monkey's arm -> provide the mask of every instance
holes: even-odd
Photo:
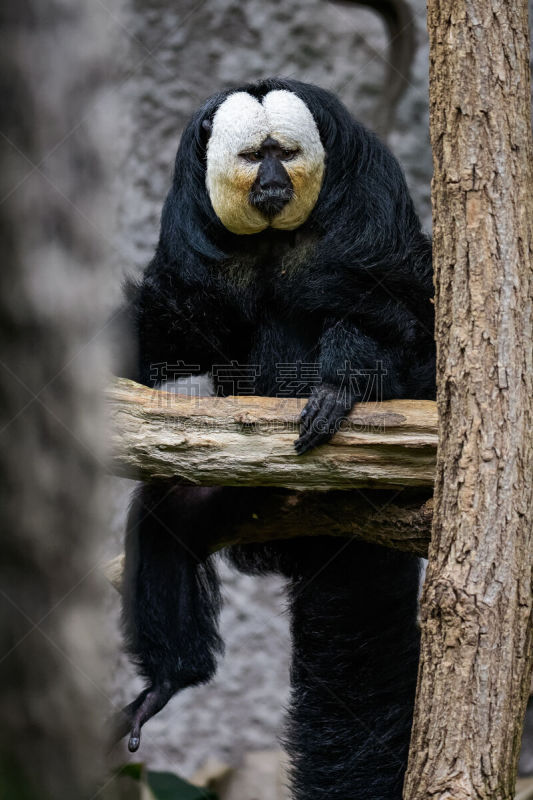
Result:
[[[133,378],[146,385],[153,386],[164,380],[208,372],[212,364],[225,361],[223,339],[224,327],[216,324],[221,312],[212,297],[202,289],[185,285],[180,279],[176,270],[156,256],[146,272],[141,283],[128,288],[130,331],[137,344],[137,365]]]
[[[403,396],[404,390],[402,359],[402,350],[398,347],[385,347],[362,332],[354,322],[342,320],[326,327],[320,341],[319,360],[321,371],[321,384],[313,389],[311,396],[301,415],[300,435],[294,445],[297,453],[301,454],[329,440],[338,429],[356,402],[380,400]]]
[[[224,490],[210,487],[180,487],[168,482],[142,485],[136,490],[128,517],[123,592],[123,622],[128,649],[146,679],[146,686],[137,698],[116,715],[112,724],[111,739],[113,743],[129,733],[129,749],[133,752],[139,748],[142,726],[163,708],[173,695],[187,687],[207,682],[215,673],[217,658],[224,647],[218,633],[218,617],[220,604],[218,575],[209,553],[211,540],[217,535],[217,522],[224,518],[226,497]]]

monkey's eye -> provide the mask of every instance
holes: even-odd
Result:
[[[261,161],[263,157],[262,152],[258,150],[254,151],[243,152],[239,154],[240,157],[250,162],[255,163]]]
[[[300,152],[298,148],[294,149],[283,149],[280,156],[281,160],[286,161],[291,160],[297,156],[299,152]]]

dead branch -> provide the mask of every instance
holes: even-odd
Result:
[[[151,389],[123,379],[115,379],[107,393],[111,418],[112,471],[119,475],[146,481],[173,478],[180,482],[202,485],[249,486],[274,486],[302,490],[352,489],[356,487],[389,488],[433,486],[437,438],[437,420],[435,404],[429,401],[399,400],[358,405],[330,443],[302,456],[295,455],[292,444],[297,436],[299,415],[306,399],[260,397],[194,398]]]
[[[230,545],[277,540],[306,536],[330,535],[340,537],[351,537],[426,556],[431,532],[433,501],[429,495],[432,490],[363,492],[359,490],[330,492],[289,492],[277,489],[264,489],[254,492],[254,501],[240,522],[221,529],[214,551]],[[120,555],[106,566],[105,571],[110,582],[120,591],[124,557]]]

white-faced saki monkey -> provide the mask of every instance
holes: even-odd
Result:
[[[357,401],[435,397],[431,246],[419,223],[400,166],[389,150],[328,91],[292,80],[273,78],[226,91],[210,98],[190,120],[179,143],[172,185],[163,209],[158,247],[139,284],[129,284],[126,307],[138,346],[138,363],[130,376],[151,387],[161,382],[160,365],[179,365],[182,374],[210,373],[217,394],[253,393],[266,396],[287,395],[287,369],[295,377],[293,394],[307,397],[293,456],[313,459],[313,449],[329,440]],[[311,537],[230,547],[230,558],[241,570],[258,573],[277,571],[287,578],[293,646],[291,675],[292,693],[286,744],[292,763],[292,790],[295,800],[400,800],[406,763],[420,642],[416,623],[419,564],[411,555],[356,541]],[[146,681],[146,688],[120,715],[116,735],[129,735],[130,751],[139,747],[141,727],[179,691],[210,680],[223,647],[218,630],[219,582],[212,552],[223,527],[251,512],[259,489],[176,486],[165,482],[144,485],[135,493],[128,521],[123,616],[128,648]]]

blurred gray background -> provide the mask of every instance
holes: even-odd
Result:
[[[102,389],[107,380],[108,322],[120,302],[123,278],[140,274],[153,254],[180,133],[192,113],[211,93],[261,77],[282,75],[316,83],[335,92],[361,122],[380,129],[388,116],[387,141],[402,165],[424,227],[430,229],[431,156],[428,132],[428,53],[425,0],[394,0],[410,9],[413,23],[399,26],[394,44],[408,43],[412,58],[392,59],[389,30],[378,13],[348,0],[94,0],[76,5],[69,0],[7,0],[0,13],[4,117],[0,140],[0,232],[3,260],[0,298],[3,434],[0,450],[4,552],[0,564],[0,614],[6,618],[0,651],[2,705],[5,722],[0,728],[0,773],[18,787],[17,800],[77,800],[86,797],[119,800],[113,780],[104,791],[93,790],[104,768],[97,762],[104,736],[104,717],[135,698],[142,685],[121,650],[120,597],[102,577],[101,565],[121,552],[131,483],[105,474],[106,434]],[[131,758],[122,742],[112,751],[111,763],[142,759],[151,769],[167,769],[189,778],[216,762],[243,770],[220,794],[221,800],[283,800],[278,753],[288,695],[289,638],[282,580],[241,576],[222,564],[225,605],[221,621],[227,653],[212,684],[185,692],[145,726],[141,751]],[[533,712],[526,727],[522,769],[533,774]],[[394,92],[404,88],[396,106]]]
[[[0,132],[0,235],[3,260],[0,276],[0,411],[3,417],[0,433],[0,519],[4,549],[0,561],[0,689],[4,723],[0,728],[0,769],[3,792],[20,800],[118,799],[116,781],[108,780],[108,791],[95,788],[105,768],[100,761],[105,716],[134,698],[142,686],[120,650],[119,596],[102,577],[101,565],[121,552],[131,482],[110,477],[105,470],[107,443],[103,387],[108,380],[108,321],[120,302],[123,277],[140,274],[152,256],[180,133],[191,114],[213,91],[276,74],[313,82],[336,92],[357,118],[375,128],[392,119],[387,139],[402,164],[423,224],[429,231],[431,159],[428,134],[427,95],[428,52],[424,0],[406,0],[414,18],[410,27],[401,26],[396,43],[411,42],[412,68],[407,75],[405,57],[392,65],[387,29],[381,16],[348,0],[243,0],[97,0],[76,4],[68,0],[6,0],[0,12],[3,123]],[[214,761],[241,769],[233,785],[220,791],[221,800],[283,800],[278,754],[288,693],[289,635],[281,579],[243,577],[222,564],[225,604],[221,625],[228,650],[214,682],[179,696],[145,728],[139,757],[153,769],[167,769],[189,777]],[[526,726],[522,770],[533,774],[533,711]],[[122,743],[111,754],[118,765],[131,758]],[[393,93],[402,84],[404,91],[396,108]]]

